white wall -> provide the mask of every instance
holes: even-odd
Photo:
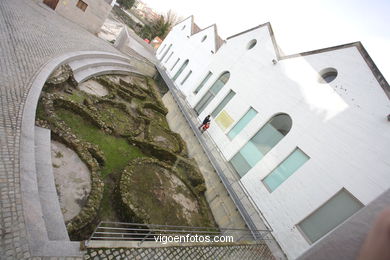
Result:
[[[189,103],[194,106],[223,71],[228,70],[231,74],[229,81],[198,118],[203,119],[206,114],[210,114],[231,89],[237,93],[224,109],[237,122],[250,106],[258,111],[257,115],[242,132],[231,141],[225,136],[229,129],[222,131],[217,124],[212,123],[212,127],[208,130],[228,161],[275,113],[283,112],[289,114],[293,121],[292,129],[284,139],[279,143],[240,180],[246,188],[274,231],[273,234],[289,258],[295,258],[310,246],[297,229],[297,224],[344,187],[365,205],[372,201],[383,192],[390,188],[390,124],[386,118],[390,111],[390,102],[356,47],[351,47],[299,57],[281,60],[275,66],[272,62],[276,57],[268,28],[264,26],[230,39],[213,55],[190,56],[199,46],[178,35],[172,35],[178,31],[171,32],[169,40],[174,44],[179,57],[190,57],[190,64],[197,73],[183,86],[179,86],[187,96]],[[260,181],[267,175],[293,151],[295,147],[299,147],[311,158],[271,194]],[[319,71],[329,67],[337,69],[338,77],[329,84],[318,83]],[[214,74],[197,95],[190,94],[210,69]],[[246,46],[251,39],[257,39],[257,44],[252,50],[247,50]],[[170,75],[173,76],[184,60],[183,58]],[[171,57],[170,64],[174,62],[177,58]],[[189,65],[182,75],[186,75]]]
[[[68,19],[80,25],[89,31],[95,34],[99,32],[104,22],[112,9],[112,6],[103,0],[82,0],[88,5],[85,12],[76,6],[78,0],[60,0],[57,5],[55,11],[63,16]]]

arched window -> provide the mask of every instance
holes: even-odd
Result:
[[[184,69],[185,69],[189,62],[188,58],[187,61],[186,59],[180,68],[176,73],[173,78],[173,81],[175,81],[180,75]]]
[[[168,48],[160,58],[159,60],[162,61],[169,51],[171,49],[172,45],[171,43]]]
[[[337,77],[338,73],[336,69],[332,68],[327,68],[320,71],[320,75],[319,82],[322,83],[329,83],[333,81]]]
[[[283,137],[287,135],[290,130],[292,126],[292,120],[290,116],[286,114],[279,114],[272,117],[239,151],[233,157],[230,161],[231,164],[240,176],[242,177],[264,157]]]
[[[197,104],[195,107],[195,111],[196,111],[198,115],[202,112],[205,108],[213,99],[224,86],[228,81],[230,77],[230,72],[226,71],[220,75],[220,76],[214,83]]]

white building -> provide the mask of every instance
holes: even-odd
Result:
[[[272,228],[273,235],[289,258],[296,258],[335,227],[390,188],[390,123],[386,117],[390,112],[390,90],[389,86],[363,47],[359,42],[287,56],[281,54],[274,37],[271,25],[267,23],[230,37],[224,42],[218,37],[215,25],[201,30],[193,22],[192,16],[174,26],[155,54],[162,65],[202,120],[209,113],[212,117],[212,126],[208,131],[225,157],[236,170],[249,194]]]

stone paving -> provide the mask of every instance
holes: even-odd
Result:
[[[120,54],[117,50],[108,43],[85,30],[72,22],[67,20],[42,4],[29,0],[17,0],[7,1],[1,0],[0,5],[0,199],[0,259],[23,259],[31,257],[27,241],[21,196],[20,177],[20,151],[21,119],[25,101],[33,79],[39,69],[51,59],[65,53],[73,51],[105,51]]]
[[[89,248],[84,259],[89,260],[96,260],[100,259],[104,260],[119,259],[117,260],[132,259],[173,259],[181,260],[184,259],[203,259],[201,260],[215,259],[234,260],[238,259],[253,260],[257,259],[270,260],[274,258],[265,244],[255,244],[253,245],[241,245],[219,246],[208,246],[174,247],[150,248],[112,248],[108,249],[104,248]]]

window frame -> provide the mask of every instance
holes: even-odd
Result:
[[[251,106],[249,106],[249,107],[242,115],[239,120],[236,121],[230,128],[226,130],[226,133],[225,133],[229,140],[231,141],[244,129],[247,125],[238,133],[232,138],[229,137],[229,133],[241,120],[252,108],[256,113],[255,115],[248,123],[248,124],[257,116],[258,112],[258,111]]]
[[[180,59],[181,58],[178,58],[171,68],[170,71],[172,72],[175,66],[179,63]]]
[[[197,102],[193,108],[197,115],[199,116],[204,110],[212,101],[226,85],[229,82],[231,75],[230,71],[226,70],[222,72],[221,72],[218,77]],[[211,90],[215,87],[217,82],[226,74],[228,75],[226,82],[221,82],[223,83],[222,87],[218,90],[218,92],[214,94]],[[209,94],[212,96],[210,101],[206,101],[202,106],[203,107],[201,111],[199,113],[197,108],[200,103],[202,102],[206,95],[207,95]],[[208,102],[209,102],[204,108],[203,106]]]
[[[85,12],[88,6],[89,5],[82,0],[78,0],[76,4],[76,8],[77,7],[84,12]]]
[[[364,204],[358,199],[350,192],[344,187],[342,187],[330,197],[312,211],[306,216],[297,223],[294,225],[300,233],[308,243],[310,245],[311,245],[317,242],[326,236],[331,232],[337,228],[353,216],[366,206],[365,204]],[[350,195],[352,199],[356,201],[362,205],[362,207],[357,211],[351,215],[346,219],[332,229],[330,230],[321,237],[315,241],[313,242],[308,238],[306,234],[301,228],[299,225],[305,220],[311,216],[318,210],[322,207],[337,195],[341,192],[343,191],[343,190]]]
[[[211,117],[214,119],[218,117],[218,116],[224,109],[228,104],[234,97],[236,94],[236,92],[231,89],[228,92],[221,100],[216,106],[210,113]],[[225,99],[229,97],[229,95],[233,95],[231,97],[223,107],[215,115],[215,116],[213,115],[215,110],[225,101]]]
[[[208,73],[206,75],[198,85],[196,89],[193,92],[195,95],[199,93],[200,91],[205,85],[213,75],[213,72],[212,71],[208,71]]]
[[[291,121],[291,126],[289,130],[285,136],[277,143],[272,147],[270,151],[277,145],[289,134],[291,130],[293,125],[293,121],[291,116],[288,114],[284,112],[278,112],[280,113],[276,113],[269,118],[266,122],[257,129],[255,133],[251,135],[247,141],[237,150],[229,160],[227,160],[228,162],[240,179],[244,177],[244,176],[255,166],[251,167],[242,177],[239,173],[235,168],[231,162],[231,161],[247,144],[250,141],[257,135],[259,131],[263,129],[266,125],[270,123],[273,118],[279,115],[288,115]],[[262,160],[260,159],[256,164],[260,161]]]
[[[276,167],[275,167],[265,176],[261,179],[262,184],[264,185],[269,193],[272,193],[280,186],[297,171],[307,162],[312,158],[300,148],[297,146],[280,162],[278,163]],[[297,169],[281,183],[272,191],[264,182],[265,179],[270,175],[282,164],[298,149],[309,158]]]
[[[189,71],[185,77],[181,82],[180,85],[183,85],[185,83],[192,73],[192,70],[189,70]]]

